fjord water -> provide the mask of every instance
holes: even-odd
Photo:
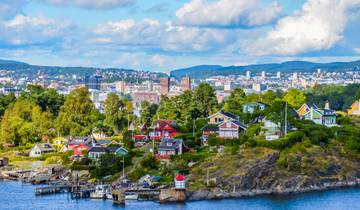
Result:
[[[128,202],[125,209],[136,210],[140,209],[169,210],[175,209],[178,210],[186,210],[190,209],[199,210],[229,210],[240,209],[263,210],[261,209],[291,210],[304,209],[308,210],[312,209],[339,210],[356,210],[360,209],[360,188],[344,188],[330,191],[309,193],[299,195],[285,196],[265,196],[249,198],[208,201],[189,202],[185,204],[159,204],[155,202]],[[0,181],[0,209],[3,210],[55,210],[65,209],[80,210],[123,209],[120,207],[114,206],[111,201],[87,200],[72,200],[68,194],[61,194],[36,197],[34,194],[34,186],[27,184],[23,184],[19,182],[5,181]]]

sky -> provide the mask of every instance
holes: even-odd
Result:
[[[320,62],[347,61],[360,60],[360,0],[0,0],[0,58],[22,61],[39,65],[110,67],[127,68],[142,70],[169,72],[170,70],[205,64],[212,64],[228,66],[301,60]]]

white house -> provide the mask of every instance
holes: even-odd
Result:
[[[49,144],[35,144],[31,150],[30,151],[30,152],[29,156],[32,157],[41,157],[43,154],[55,152],[55,149]]]

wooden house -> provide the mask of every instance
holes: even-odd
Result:
[[[176,123],[176,121],[172,120],[157,120],[155,124],[155,126],[154,130],[149,133],[150,139],[158,140],[159,141],[164,138],[173,138],[180,133],[175,129]]]
[[[237,121],[231,121],[227,122],[224,122],[219,125],[219,137],[225,139],[237,139],[239,138],[239,134],[244,132],[247,128],[247,126]]]
[[[55,150],[50,144],[35,144],[30,151],[29,156],[32,157],[40,157],[45,154],[47,153],[51,153],[56,151]]]

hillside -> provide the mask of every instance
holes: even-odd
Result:
[[[183,76],[189,76],[193,78],[200,79],[206,78],[211,76],[220,75],[226,76],[227,75],[244,75],[246,70],[250,70],[254,73],[257,73],[263,71],[272,73],[280,71],[281,72],[286,73],[298,71],[305,72],[312,72],[318,69],[329,71],[360,70],[360,61],[348,62],[319,63],[315,63],[302,61],[292,61],[279,64],[274,63],[272,64],[261,64],[242,66],[227,66],[227,67],[216,65],[206,65],[196,66],[188,68],[175,70],[171,71],[170,75],[173,77],[179,78]]]
[[[344,148],[340,145],[336,144],[328,148],[323,148],[319,146],[299,144],[287,151],[281,152],[277,150],[262,147],[252,148],[248,148],[244,147],[235,153],[230,151],[218,152],[215,156],[210,156],[204,161],[191,169],[189,181],[190,188],[188,194],[190,200],[195,200],[225,198],[270,194],[282,194],[306,192],[344,186],[352,186],[360,183],[360,167],[359,156],[355,154],[345,154]],[[209,177],[209,187],[206,186],[207,169]]]

